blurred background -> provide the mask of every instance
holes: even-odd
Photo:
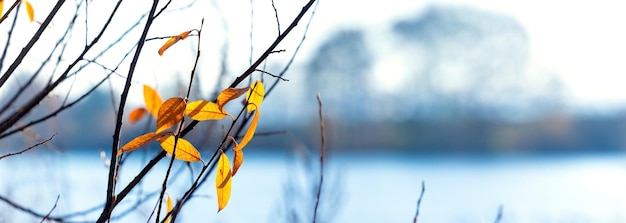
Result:
[[[450,1],[411,1],[395,0],[383,2],[327,1],[321,0],[310,25],[304,44],[285,78],[264,102],[258,133],[274,133],[253,138],[240,178],[234,182],[233,199],[226,210],[214,216],[212,207],[214,192],[207,187],[207,198],[198,201],[202,208],[191,207],[187,214],[222,222],[278,221],[297,222],[310,218],[312,173],[316,170],[320,144],[317,92],[323,100],[329,154],[325,185],[324,219],[330,222],[404,222],[412,220],[423,180],[427,188],[420,209],[420,222],[494,222],[500,209],[503,222],[626,222],[626,90],[626,40],[624,3],[616,1]],[[106,169],[99,151],[109,151],[115,122],[115,108],[125,79],[113,76],[109,84],[101,87],[82,102],[48,122],[33,127],[31,132],[44,138],[57,132],[51,143],[29,155],[0,161],[0,176],[15,183],[3,180],[0,190],[2,194],[23,194],[15,185],[30,184],[29,174],[10,172],[13,165],[32,168],[35,176],[49,165],[54,166],[50,174],[64,177],[38,194],[52,205],[56,196],[67,197],[65,211],[101,203],[106,186]],[[192,8],[171,12],[151,30],[151,36],[167,36],[198,27],[200,18],[206,18],[205,29],[219,34],[203,36],[204,52],[192,100],[214,97],[213,92],[226,86],[258,56],[276,35],[276,20],[270,1],[194,2]],[[160,57],[155,52],[162,42],[151,41],[139,66],[126,111],[143,105],[142,83],[155,87],[164,99],[184,93],[195,52],[196,40],[184,40]],[[305,21],[280,48],[287,51],[270,57],[262,69],[271,73],[280,73],[304,34]],[[71,84],[49,97],[33,116],[83,92],[91,85]],[[306,1],[276,1],[281,27],[285,28]],[[205,154],[209,155],[217,143],[205,137],[209,126],[201,126],[190,137]],[[134,125],[124,124],[123,143],[146,131],[154,121],[146,119]],[[32,135],[25,134],[4,139],[1,146],[19,149],[34,144]],[[84,186],[104,190],[84,191],[94,198],[57,192]],[[137,161],[149,159],[160,148],[152,144]],[[94,83],[93,76],[83,75],[76,78],[76,83]],[[95,67],[86,71],[101,77],[104,69]],[[217,74],[226,75],[222,82],[215,82]],[[8,95],[11,89],[1,89],[0,94]],[[263,76],[264,81],[274,81],[270,76]],[[75,176],[70,170],[83,169]],[[40,63],[36,57],[27,63]],[[78,220],[92,219],[87,214]],[[106,56],[100,63],[108,64]]]

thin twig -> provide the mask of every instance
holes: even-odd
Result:
[[[48,26],[65,1],[66,0],[59,0],[36,32],[32,37],[25,47],[23,47],[20,53],[9,67],[7,71],[0,77],[0,87],[2,87],[6,81],[14,72],[21,63],[28,53],[39,39],[42,35],[43,32]]]
[[[42,223],[50,217],[50,215],[56,207],[58,203],[60,196],[61,195],[57,195],[57,197],[53,206],[49,212],[41,219],[40,223]]]
[[[305,40],[311,24],[315,15],[317,8],[319,4],[319,1],[317,1],[311,12],[311,15],[305,27],[304,32],[301,39],[296,48],[290,59],[285,66],[278,76],[283,77],[289,69],[293,63],[293,62],[298,54],[300,49],[303,44]],[[278,83],[278,80],[275,80],[273,84],[266,90],[266,96],[271,93]]]
[[[317,222],[318,211],[323,183],[324,177],[323,179],[324,173],[324,162],[326,154],[326,144],[325,127],[323,115],[323,104],[319,93],[316,95],[319,107],[320,132],[321,137],[320,154],[320,164],[319,181],[317,187],[316,198],[314,210],[313,215],[313,223]]]
[[[245,71],[241,75],[237,77],[229,87],[234,88],[239,84],[247,77],[254,72],[261,63],[267,59],[267,58],[274,50],[283,39],[286,38],[289,33],[295,28],[302,18],[308,11],[316,0],[310,0],[302,9],[300,12],[285,31],[275,39],[275,40],[259,58]]]
[[[11,42],[12,35],[13,31],[16,26],[17,22],[18,13],[15,13],[14,19],[8,32],[8,34],[6,42],[5,47],[2,53],[2,56],[0,56],[0,71],[2,70],[5,58],[7,54],[8,49]],[[12,9],[11,7],[5,16],[7,16],[10,11]],[[0,111],[0,115],[2,112],[3,111]],[[2,13],[0,10],[0,14]],[[16,3],[18,2],[17,0]],[[1,24],[1,20],[0,22]]]
[[[274,11],[277,25],[278,35],[279,37],[281,34],[280,24],[277,8],[275,7],[275,3],[274,0],[271,0],[271,4]]]
[[[255,69],[255,71],[261,72],[261,73],[269,75],[275,78],[279,79],[283,81],[289,81],[289,80],[277,75],[275,75],[269,72],[259,69]]]
[[[115,187],[117,176],[116,172],[117,164],[117,150],[119,146],[120,136],[125,104],[127,99],[134,72],[148,32],[152,24],[159,0],[154,0],[145,25],[144,29],[140,38],[131,63],[124,88],[122,93],[117,116],[116,127],[114,132],[111,150],[111,160],[107,188],[106,204],[97,222],[101,223],[109,219],[114,207],[116,198],[115,195]]]
[[[417,223],[418,221],[419,210],[423,196],[425,192],[425,183],[426,182],[422,181],[421,186],[421,190],[420,195],[417,201],[416,213],[415,214],[413,221],[413,223]]]
[[[29,214],[35,217],[40,218],[44,218],[46,215],[41,214],[34,211],[24,206],[18,204],[7,198],[0,195],[0,200],[3,201],[10,206],[21,211]],[[58,218],[48,217],[46,219],[62,222],[63,222],[63,219],[62,218]]]
[[[15,0],[13,4],[10,7],[4,14],[0,19],[0,24],[5,20],[14,8],[18,6],[18,4],[22,1],[20,0]]]
[[[502,218],[503,212],[503,205],[499,205],[496,217],[494,221],[494,223],[500,223]]]
[[[57,135],[57,133],[54,133],[51,137],[47,139],[29,147],[18,152],[12,153],[7,154],[0,156],[0,160],[4,158],[12,156],[21,154],[30,150],[38,146],[46,143],[50,141],[53,137]]]

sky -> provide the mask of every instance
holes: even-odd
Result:
[[[626,81],[626,29],[621,28],[626,20],[626,13],[622,13],[626,5],[625,1],[599,0],[569,1],[559,0],[537,1],[501,0],[462,0],[424,1],[388,0],[383,3],[348,0],[321,0],[305,44],[297,61],[306,62],[316,48],[333,31],[353,27],[362,28],[369,33],[390,33],[393,22],[405,18],[411,18],[430,4],[450,4],[474,7],[511,16],[523,25],[527,32],[530,42],[531,64],[557,74],[564,82],[567,91],[566,100],[569,105],[577,108],[592,107],[626,107],[626,90],[623,86]],[[215,3],[208,1],[200,1],[192,8],[183,13],[171,12],[176,18],[156,21],[159,25],[152,27],[150,36],[162,36],[175,34],[193,28],[197,28],[200,19],[205,18],[205,27],[212,31],[227,30],[227,35],[207,34],[207,41],[202,42],[211,52],[204,51],[203,57],[208,61],[213,60],[220,56],[219,45],[225,38],[231,41],[231,58],[247,58],[243,60],[230,60],[231,73],[238,74],[249,62],[250,0],[237,0]],[[254,0],[254,40],[257,47],[252,54],[256,57],[274,39],[275,19],[269,0]],[[188,52],[193,46],[193,41],[187,41],[183,46],[173,47],[168,55],[160,57],[153,53],[144,54],[145,60],[150,62],[146,66],[149,72],[145,72],[135,77],[138,82],[151,84],[154,80],[154,74],[170,70],[168,60],[180,59],[175,52]],[[395,78],[376,78],[380,90],[390,91],[403,80],[402,57],[374,67],[374,71],[396,69]],[[274,0],[284,29],[306,1],[302,0]],[[45,1],[33,0],[36,11],[36,20],[42,21],[53,3]],[[287,39],[283,48],[291,50],[299,38]],[[385,40],[385,35],[371,35],[370,41]],[[162,43],[154,41],[145,45],[156,49]],[[231,24],[226,27],[219,22],[220,18],[228,20]],[[33,30],[38,27],[32,24],[25,29]],[[140,8],[149,5],[133,2]],[[306,24],[301,22],[300,28]]]
[[[315,21],[317,26],[327,30],[351,26],[366,27],[370,30],[384,31],[396,19],[406,17],[411,17],[429,4],[450,4],[473,7],[511,16],[523,25],[529,35],[531,60],[534,64],[557,74],[563,80],[568,93],[566,100],[569,105],[575,107],[626,107],[626,91],[623,85],[626,81],[626,29],[621,28],[626,20],[626,14],[622,12],[626,6],[626,2],[606,0],[594,1],[564,1],[560,0],[538,1],[492,0],[470,0],[422,1],[390,0],[382,4],[348,0],[337,1],[322,1]],[[391,86],[400,82],[397,78],[382,83]],[[380,70],[386,70],[390,67],[399,67],[395,63],[390,63]],[[344,11],[351,8],[359,8],[348,13]]]

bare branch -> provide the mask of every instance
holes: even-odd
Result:
[[[46,220],[49,219],[50,215],[56,207],[60,197],[60,195],[57,195],[57,197],[53,206],[49,212],[41,219],[40,223],[42,223]]]
[[[416,213],[415,214],[413,221],[413,223],[417,223],[418,221],[419,210],[422,199],[425,192],[425,183],[426,182],[422,181],[421,186],[421,190],[420,195],[417,201]]]
[[[274,0],[271,0],[271,4],[274,11],[277,25],[278,32],[278,36],[282,35],[281,34],[281,31],[279,18],[277,8],[276,9]]]
[[[289,80],[277,75],[272,74],[266,71],[258,69],[255,69],[255,71],[261,72],[261,73],[269,75],[275,78],[279,79],[283,81],[289,81]]]
[[[5,158],[8,157],[21,154],[30,150],[38,146],[46,143],[53,139],[54,135],[55,137],[57,133],[55,133],[49,138],[43,141],[29,147],[18,152],[12,153],[7,154],[0,156],[0,160]]]
[[[120,103],[118,109],[117,119],[113,139],[111,150],[111,160],[107,188],[106,200],[107,200],[103,211],[97,222],[101,223],[109,219],[112,211],[116,202],[115,192],[117,161],[117,152],[119,144],[125,104],[127,99],[134,72],[148,32],[152,24],[159,0],[154,0],[149,13],[144,29],[140,38],[137,43],[137,47],[128,72],[127,78],[121,97]]]
[[[496,217],[496,220],[495,218],[494,223],[500,223],[502,218],[503,210],[503,205],[499,205],[498,210]]]
[[[24,206],[20,205],[5,197],[1,195],[0,196],[0,200],[4,202],[10,206],[21,211],[29,214],[35,217],[40,218],[44,218],[50,220],[61,222],[64,222],[62,218],[56,218],[47,216],[49,215],[44,215],[36,212]]]
[[[316,197],[314,209],[313,214],[313,223],[317,223],[318,210],[322,189],[324,178],[324,167],[326,152],[326,144],[325,127],[323,115],[323,104],[319,92],[316,96],[318,103],[319,108],[320,132],[321,139],[320,152],[320,168],[318,185],[316,185]]]

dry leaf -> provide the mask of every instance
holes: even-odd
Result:
[[[197,149],[188,141],[182,138],[178,138],[176,145],[175,158],[180,160],[192,162],[196,162],[201,160],[201,156]],[[170,155],[174,150],[174,146],[176,138],[172,135],[167,136],[158,139],[162,148]]]
[[[234,152],[233,167],[232,176],[234,177],[236,173],[242,164],[244,158],[243,151],[240,149],[235,149]],[[237,147],[235,141],[235,148]]]
[[[148,111],[144,108],[136,108],[132,110],[129,115],[129,122],[132,124],[136,123],[138,121],[146,115]]]
[[[134,150],[142,147],[156,140],[161,137],[173,134],[170,132],[165,132],[158,134],[154,132],[151,132],[137,137],[132,140],[124,145],[123,147],[118,150],[118,157],[122,152],[126,152]]]
[[[0,0],[0,17],[2,17],[3,13],[3,8],[4,0]]]
[[[166,199],[166,203],[167,209],[166,214],[171,212],[172,211],[172,207],[173,207],[171,198],[169,194],[168,194]],[[170,213],[170,216],[167,217],[164,222],[167,223],[171,222],[170,221],[171,215]]]
[[[265,93],[264,88],[262,82],[257,80],[258,81],[253,82],[246,94],[246,98],[248,106],[247,107],[248,112],[251,112],[258,108],[261,104],[264,98]]]
[[[223,90],[218,96],[216,102],[220,109],[231,100],[238,98],[242,95],[247,92],[249,88],[245,87],[246,88],[228,88]]]
[[[178,97],[174,97],[166,100],[161,106],[158,113],[156,126],[157,128],[156,132],[158,133],[163,131],[177,124],[182,120],[185,110],[186,106],[185,99]]]
[[[216,171],[216,189],[218,205],[218,212],[225,208],[229,200],[231,192],[232,182],[232,177],[229,160],[225,153],[222,151],[217,165],[218,169]]]
[[[23,0],[22,3],[24,4],[28,17],[29,17],[29,21],[32,22],[34,21],[34,10],[31,4],[30,3],[30,2]]]
[[[218,120],[222,119],[228,115],[228,114],[225,110],[220,108],[217,104],[209,101],[202,100],[199,100],[188,103],[185,110],[185,114],[192,119],[199,121],[212,120]]]
[[[165,51],[166,50],[174,44],[183,39],[187,38],[191,31],[187,31],[175,36],[173,36],[169,38],[166,42],[158,51],[159,55],[162,56]]]
[[[154,89],[147,85],[144,85],[144,90],[143,88],[144,95],[144,99],[145,105],[147,110],[150,111],[154,118],[156,119],[158,116],[159,109],[163,102],[159,94]]]
[[[256,110],[253,118],[245,134],[238,147],[240,148],[238,149],[243,149],[249,142],[252,138],[253,137],[256,130],[260,114],[259,110]]]

